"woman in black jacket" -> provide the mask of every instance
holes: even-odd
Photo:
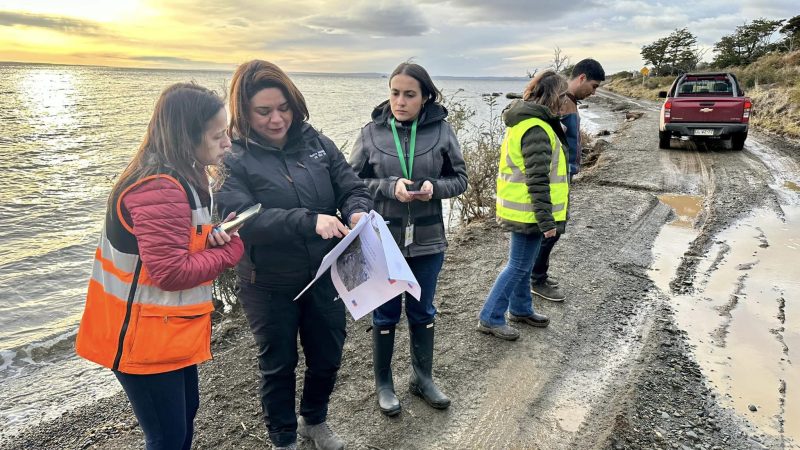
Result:
[[[233,143],[232,151],[225,159],[228,176],[217,197],[222,216],[261,202],[264,212],[241,228],[240,234],[245,244],[245,255],[237,267],[240,288],[239,297],[258,347],[258,360],[261,377],[261,401],[266,425],[273,445],[279,448],[295,448],[297,433],[314,441],[318,449],[342,449],[345,443],[326,425],[328,403],[340,365],[345,335],[345,310],[327,274],[319,280],[295,302],[294,297],[313,279],[323,257],[349,230],[336,215],[338,211],[351,227],[373,206],[370,195],[334,143],[307,123],[308,111],[303,96],[284,72],[272,63],[255,60],[240,65],[231,81],[229,130]],[[298,420],[295,414],[295,369],[298,361],[297,346],[299,332],[307,367]]]
[[[375,202],[375,208],[389,223],[389,228],[421,287],[421,299],[406,298],[405,309],[410,331],[412,370],[410,378],[410,390],[435,408],[446,409],[451,402],[434,384],[432,377],[435,308],[433,302],[438,275],[443,263],[446,246],[441,200],[457,196],[465,191],[467,186],[467,171],[455,133],[446,121],[447,111],[440,103],[441,94],[423,67],[412,63],[401,63],[389,77],[389,99],[374,108],[371,121],[362,128],[350,157],[350,164],[366,182]],[[382,413],[392,416],[400,413],[400,402],[395,394],[391,370],[395,328],[401,317],[402,296],[398,296],[376,309],[373,314],[373,359],[378,403]]]

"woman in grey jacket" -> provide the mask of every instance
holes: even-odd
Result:
[[[409,384],[412,393],[421,397],[435,409],[449,408],[450,401],[434,384],[432,377],[435,308],[433,302],[438,275],[443,263],[446,246],[441,200],[457,196],[465,191],[467,186],[466,168],[455,133],[446,121],[447,111],[440,103],[442,96],[425,69],[415,63],[401,63],[389,77],[390,98],[373,109],[372,121],[362,128],[350,157],[350,163],[360,177],[364,179],[374,199],[374,207],[389,223],[389,228],[421,287],[421,299],[406,298],[405,310],[409,325],[412,368]],[[400,404],[394,390],[391,368],[395,328],[401,317],[402,299],[399,295],[373,312],[373,358],[378,404],[384,414],[394,416],[400,412]]]

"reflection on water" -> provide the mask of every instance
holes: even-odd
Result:
[[[20,104],[25,110],[20,112],[20,117],[27,117],[31,128],[41,133],[46,134],[58,129],[70,128],[75,125],[76,119],[75,115],[78,92],[75,85],[75,76],[73,72],[64,70],[58,71],[45,68],[33,70],[18,78],[18,86],[17,90]]]
[[[800,260],[800,207],[784,206],[783,220],[773,211],[762,210],[718,235],[714,244],[698,266],[694,295],[672,296],[672,303],[678,325],[687,332],[696,357],[709,381],[723,396],[723,403],[734,407],[738,414],[748,419],[763,431],[787,439],[786,448],[800,448],[800,429],[800,367],[796,363],[800,358],[800,267],[795,262]],[[651,277],[663,293],[670,293],[669,284],[682,254],[697,234],[696,230],[680,225],[669,224],[662,229],[653,245],[654,262]],[[750,411],[750,405],[756,406],[757,411]]]
[[[678,217],[670,223],[671,226],[678,227],[689,228],[693,227],[696,220],[699,214],[702,209],[703,197],[687,195],[659,195],[658,198],[661,202],[671,207]]]

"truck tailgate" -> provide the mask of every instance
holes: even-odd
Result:
[[[692,98],[685,97],[672,99],[671,122],[727,123],[733,122],[737,123],[741,122],[744,109],[744,98],[738,97],[714,97]]]

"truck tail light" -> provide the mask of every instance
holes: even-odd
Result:
[[[671,117],[671,101],[668,101],[664,103],[664,112],[663,116],[665,122],[669,122]]]
[[[742,118],[745,122],[749,120],[752,105],[751,101],[747,100],[746,100],[744,104],[744,108]]]

